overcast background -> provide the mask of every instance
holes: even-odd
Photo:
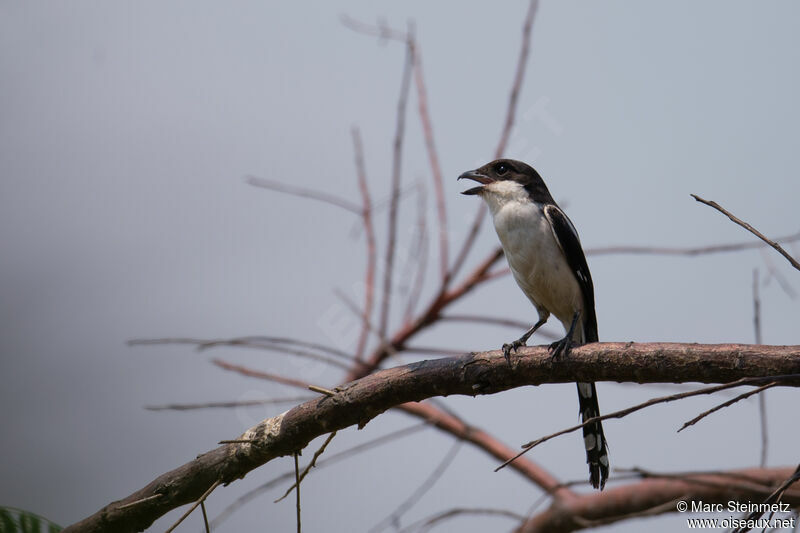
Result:
[[[338,21],[342,13],[373,23],[381,18],[398,28],[415,19],[445,183],[452,240],[460,244],[479,200],[461,196],[457,175],[491,159],[504,118],[527,2],[199,2],[20,2],[0,1],[0,455],[0,504],[29,509],[65,526],[136,490],[157,476],[289,406],[165,413],[146,411],[144,405],[276,397],[297,394],[285,387],[224,372],[209,362],[214,357],[331,386],[341,373],[279,355],[230,348],[198,353],[186,346],[127,347],[128,339],[176,336],[212,338],[264,334],[299,337],[352,349],[352,320],[332,290],[357,298],[364,267],[364,244],[357,217],[341,209],[248,186],[242,179],[248,173],[358,199],[349,129],[361,127],[373,198],[387,198],[396,107],[404,49],[351,32]],[[800,5],[787,1],[542,2],[538,11],[517,123],[506,155],[534,163],[575,224],[586,248],[620,244],[691,246],[752,240],[748,233],[688,196],[692,192],[717,201],[771,237],[798,231]],[[773,251],[695,257],[591,256],[601,340],[630,341],[753,342],[752,269],[761,272],[764,342],[797,344],[798,305],[769,274],[768,261],[798,291],[798,275]],[[705,398],[656,407],[606,425],[613,465],[665,471],[757,466],[760,447],[756,399],[742,402],[677,435],[675,429],[720,398]],[[422,482],[448,452],[452,439],[430,430],[313,473],[303,484],[303,519],[308,531],[365,531],[383,519]],[[450,408],[514,446],[576,422],[574,385],[550,385],[481,398],[447,398]],[[465,445],[439,483],[402,520],[403,524],[454,506],[498,507],[524,513],[541,492],[509,469],[493,474],[494,460]],[[412,90],[403,163],[406,193],[400,233],[401,258],[411,244],[417,204],[413,184],[424,183],[432,209],[432,187]],[[796,465],[797,394],[769,391],[770,465]],[[458,304],[454,311],[534,320],[534,311],[510,278],[502,278]],[[416,344],[471,350],[497,348],[521,331],[447,323],[423,335]],[[294,530],[293,502],[273,503],[283,486],[242,509],[218,531]],[[586,477],[581,441],[569,434],[531,454],[564,481]],[[291,468],[285,457],[216,492],[207,505],[212,518],[240,494]],[[608,412],[669,391],[669,387],[599,384],[601,409]],[[415,421],[389,412],[361,430],[344,430],[328,449],[331,454]],[[508,530],[512,523],[496,517],[451,522],[463,531]],[[472,264],[496,245],[496,235],[486,224],[471,256]],[[684,527],[683,516],[672,514],[645,521],[655,532]],[[428,291],[437,272],[438,252],[432,248]],[[641,521],[612,526],[615,531],[640,531]],[[161,531],[178,516],[174,511],[153,528]],[[196,513],[180,530],[199,530]],[[377,233],[384,244],[384,211]]]

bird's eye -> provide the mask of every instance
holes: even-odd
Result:
[[[497,175],[502,175],[508,172],[509,168],[507,164],[503,163],[498,163],[495,167],[495,171]]]

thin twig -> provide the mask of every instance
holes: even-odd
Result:
[[[363,145],[358,127],[353,127],[352,134],[359,188],[362,198],[362,218],[366,239],[367,262],[365,276],[364,317],[354,357],[357,362],[362,360],[369,333],[369,321],[373,310],[376,261],[376,241],[372,217],[371,202],[367,179],[363,153]]]
[[[434,184],[437,211],[439,226],[440,268],[443,284],[446,284],[447,280],[449,262],[448,253],[448,245],[447,215],[442,171],[435,146],[432,123],[428,109],[427,96],[423,72],[421,53],[417,44],[414,62],[414,75],[417,91],[418,108],[431,170],[431,174]]]
[[[759,290],[759,284],[760,278],[758,269],[754,269],[752,289],[753,295],[753,312],[754,334],[756,344],[762,344],[761,315],[760,310],[761,306]],[[766,466],[768,447],[768,432],[766,402],[766,394],[761,394],[758,396],[759,404],[759,415],[761,435],[761,442],[760,465],[762,467]]]
[[[308,385],[308,389],[312,391],[317,392],[326,396],[331,397],[336,395],[336,393],[335,392],[325,388],[319,386],[313,385]]]
[[[379,349],[384,349],[388,351],[389,355],[394,355],[398,352],[397,348],[393,346],[390,340],[384,337],[381,337],[376,327],[371,322],[367,321],[366,323],[368,331],[378,336],[380,344]],[[366,317],[356,304],[351,300],[340,289],[334,289],[334,293],[345,305],[353,314],[363,319]],[[362,362],[358,364],[364,369],[368,369],[370,365]]]
[[[362,22],[343,13],[340,17],[341,23],[346,27],[356,32],[377,37],[383,40],[391,40],[407,42],[409,38],[408,34],[402,32],[394,29],[383,23],[376,25]]]
[[[430,489],[442,476],[455,458],[463,442],[462,440],[458,439],[453,444],[444,457],[434,470],[416,490],[404,501],[385,519],[369,530],[372,533],[380,532],[392,525],[397,525],[401,517],[423,497]]]
[[[286,498],[299,483],[302,482],[311,469],[315,466],[318,458],[325,450],[328,445],[336,435],[337,431],[332,431],[321,446],[314,454],[311,460],[300,475],[298,480],[293,485],[289,487],[283,495],[274,501],[275,504]]]
[[[678,498],[652,507],[641,511],[630,513],[625,515],[626,520],[637,518],[656,516],[668,512],[675,511],[677,503],[686,499],[690,495],[683,495]],[[619,521],[619,517],[609,517],[602,519],[598,519],[594,520],[586,519],[576,515],[572,518],[584,528],[588,529],[610,524]]]
[[[294,456],[295,486],[296,498],[296,513],[297,533],[301,533],[301,513],[300,490],[300,485],[299,470],[298,459],[299,453],[295,451]]]
[[[206,510],[205,505],[203,500],[200,505],[204,524],[205,530],[206,533],[210,533],[210,529]]]
[[[512,86],[505,120],[498,145],[495,151],[495,158],[500,158],[504,154],[513,126],[516,115],[517,103],[525,72],[530,49],[531,35],[532,28],[538,6],[538,0],[531,0],[522,30],[522,41],[514,79]]]
[[[643,246],[627,245],[587,248],[585,252],[587,256],[592,255],[608,255],[629,254],[652,255],[679,255],[692,256],[739,251],[751,249],[757,249],[767,247],[768,243],[760,242],[756,242],[752,241],[697,247],[665,247]],[[776,241],[786,243],[800,240],[800,232],[780,237],[775,239]]]
[[[412,278],[406,287],[410,286],[407,298],[405,311],[403,317],[403,323],[407,324],[412,320],[413,314],[420,295],[424,286],[425,276],[427,270],[428,250],[428,235],[426,211],[427,199],[424,186],[419,183],[418,190],[418,214],[414,241],[409,251],[404,278]],[[413,270],[414,274],[409,273]]]
[[[256,370],[224,361],[219,359],[213,359],[212,363],[225,370],[233,371],[246,376],[269,380],[278,383],[295,387],[307,388],[308,384],[302,381],[297,379],[279,375]]]
[[[743,399],[745,399],[751,396],[778,385],[778,382],[772,382],[761,386],[751,391],[741,394],[718,405],[708,410],[703,412],[694,418],[684,423],[684,425],[677,431],[680,432],[686,428],[695,424],[707,416],[721,409],[729,406]]]
[[[700,395],[704,395],[744,385],[751,385],[764,382],[796,380],[800,375],[796,374],[751,378],[742,378],[733,382],[701,388],[696,390],[655,398],[628,408],[588,419],[582,423],[559,431],[527,443],[522,446],[523,450],[497,467],[495,473],[535,447],[553,438],[576,431],[589,424],[612,418],[622,418],[630,414],[650,406]]]
[[[175,410],[179,411],[212,408],[229,408],[264,405],[287,403],[301,403],[313,398],[310,396],[297,396],[295,397],[273,398],[254,400],[229,401],[219,402],[213,402],[190,404],[172,404],[149,406],[143,408],[153,411],[170,410]]]
[[[121,505],[116,509],[121,510],[135,506],[145,502],[154,500],[163,497],[163,494],[157,493],[142,499],[131,502],[127,504]]]
[[[763,503],[768,504],[778,502],[789,487],[796,482],[800,480],[800,466],[799,464],[794,473],[766,498]],[[764,515],[764,511],[753,511],[753,512],[746,517],[745,522],[751,522]],[[732,533],[745,533],[751,529],[750,527],[743,527],[745,526],[732,530]]]
[[[198,350],[204,350],[221,346],[237,346],[260,349],[277,350],[273,345],[280,345],[284,344],[318,350],[348,361],[352,360],[352,355],[348,353],[323,344],[283,337],[267,336],[245,336],[226,339],[213,339],[179,338],[134,339],[127,342],[128,346],[145,345],[174,344],[187,344],[196,345]]]
[[[244,180],[250,185],[267,189],[291,195],[315,200],[339,207],[359,215],[363,212],[361,207],[344,198],[328,193],[287,184],[274,180],[248,175]]]
[[[529,328],[532,324],[516,320],[497,317],[489,317],[477,315],[471,315],[453,314],[441,316],[439,319],[443,321],[454,321],[476,323],[490,325],[497,325],[522,330]],[[545,338],[554,340],[560,338],[559,336],[546,330],[541,329],[537,331],[537,335]]]
[[[379,336],[384,339],[387,332],[391,303],[392,276],[393,272],[397,233],[398,207],[401,178],[403,138],[405,129],[405,114],[410,85],[411,69],[413,63],[414,49],[411,43],[413,38],[409,36],[407,41],[405,62],[402,77],[400,94],[397,106],[396,128],[393,146],[393,155],[390,204],[388,218],[388,232],[385,264],[383,265],[384,271],[382,302],[378,326]],[[409,33],[413,33],[413,27],[409,27]]]
[[[495,154],[496,158],[501,156],[505,150],[516,115],[517,100],[524,77],[530,46],[530,35],[538,5],[538,0],[531,0],[522,31],[522,43],[518,58],[516,71],[509,99],[504,125]],[[480,202],[475,218],[467,234],[454,263],[449,272],[447,279],[452,280],[460,269],[473,245],[486,214],[486,207],[484,202]]]
[[[759,238],[768,244],[786,258],[795,269],[800,270],[800,263],[796,260],[775,241],[768,238],[754,228],[748,223],[743,221],[735,216],[715,202],[706,200],[694,194],[690,194],[694,199],[699,202],[709,206],[719,211],[728,217],[732,221],[737,224],[746,229]]]
[[[165,533],[170,533],[175,530],[179,524],[183,522],[217,487],[221,483],[220,480],[216,480],[201,496],[174,524],[165,531]]]
[[[409,533],[413,531],[427,531],[436,524],[443,521],[465,515],[506,517],[519,522],[525,521],[526,517],[512,511],[508,510],[488,508],[455,508],[440,512],[411,524],[403,529],[397,531],[397,533]]]
[[[767,284],[773,277],[788,297],[793,300],[797,297],[797,293],[783,274],[776,266],[771,255],[767,253],[766,249],[768,246],[764,245],[760,252],[763,260],[767,268],[769,275],[766,280]]]

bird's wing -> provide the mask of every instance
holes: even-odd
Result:
[[[597,323],[594,305],[594,292],[592,279],[584,253],[581,246],[579,237],[575,228],[567,216],[557,205],[549,204],[544,207],[543,211],[550,224],[557,242],[570,268],[575,275],[582,292],[584,301],[584,308],[582,320],[584,328],[585,342],[598,342]]]

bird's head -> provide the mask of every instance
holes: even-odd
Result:
[[[468,179],[481,183],[480,185],[463,191],[462,194],[469,195],[479,195],[483,196],[487,193],[506,191],[520,191],[524,189],[531,197],[538,200],[537,196],[549,195],[542,179],[536,170],[521,161],[509,159],[497,159],[477,169],[465,172],[459,176],[457,180]]]

